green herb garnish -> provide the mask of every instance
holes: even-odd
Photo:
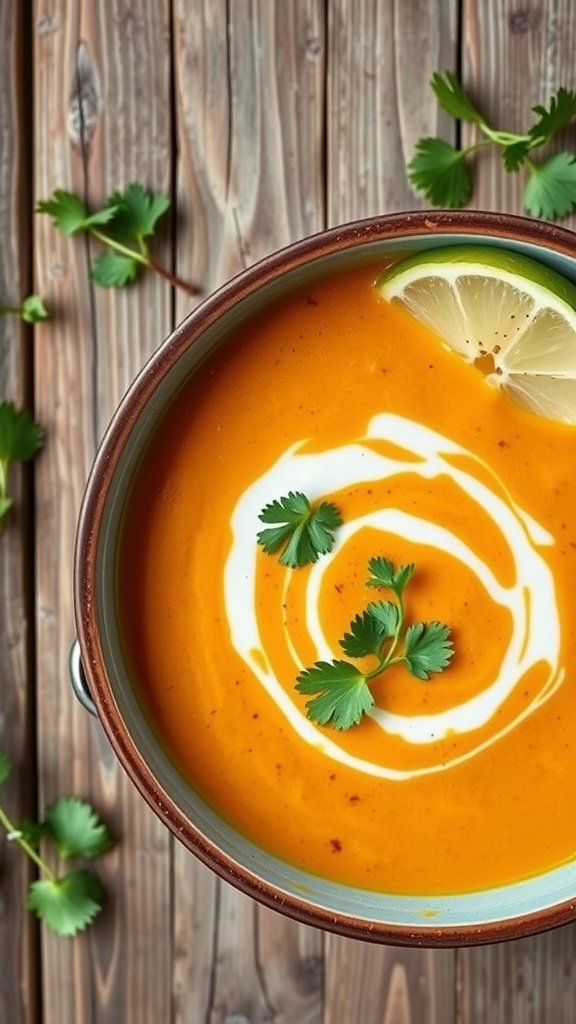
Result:
[[[109,832],[99,820],[91,806],[85,802],[71,797],[59,798],[47,811],[44,820],[38,824],[28,822],[14,823],[0,805],[0,822],[7,831],[8,839],[18,844],[39,869],[41,877],[30,884],[26,905],[55,933],[62,936],[71,936],[86,928],[100,911],[105,894],[102,885],[92,872],[80,867],[57,874],[38,852],[41,840],[45,838],[54,846],[62,860],[77,857],[91,859],[107,851],[112,845]],[[0,783],[4,782],[10,772],[10,762],[5,752],[0,749]]]
[[[24,299],[20,306],[0,305],[0,314],[6,314],[18,316],[25,322],[31,324],[46,320],[50,316],[41,297],[35,294],[31,294]]]
[[[317,662],[313,667],[303,670],[297,677],[296,690],[303,695],[317,695],[306,704],[306,717],[320,725],[331,724],[335,729],[346,730],[359,723],[375,702],[369,685],[393,665],[403,664],[412,675],[421,680],[429,680],[431,673],[440,673],[447,667],[454,653],[450,629],[439,621],[423,622],[405,627],[404,592],[415,570],[414,564],[400,565],[397,570],[389,559],[375,557],[370,560],[368,586],[392,591],[395,600],[373,602],[350,623],[349,631],[339,643],[345,655],[357,659],[373,655],[378,663],[369,671],[362,671],[348,661]]]
[[[550,142],[556,133],[567,126],[576,115],[576,92],[562,87],[552,96],[547,107],[539,105],[532,108],[537,117],[524,135],[492,128],[474,105],[453,72],[447,72],[432,75],[431,86],[442,108],[457,120],[475,124],[485,138],[461,150],[442,140],[431,137],[419,139],[414,156],[408,165],[408,178],[415,188],[424,194],[434,207],[463,207],[471,197],[472,185],[468,157],[477,150],[492,145],[500,147],[505,171],[512,173],[524,167],[529,175],[523,198],[524,207],[532,216],[553,219],[568,215],[576,205],[576,156],[565,151],[536,162],[531,154]]]
[[[281,564],[293,568],[316,562],[319,556],[331,552],[334,542],[333,530],[342,525],[341,513],[333,503],[323,502],[314,508],[304,493],[290,491],[288,495],[270,503],[261,511],[259,518],[262,522],[274,525],[257,533],[257,540],[267,554],[273,554],[282,548],[279,560]]]
[[[110,837],[106,828],[100,821],[90,804],[72,797],[62,797],[46,811],[43,826],[45,834],[50,838],[62,858],[80,857],[90,859],[100,855],[110,848]]]
[[[27,410],[18,410],[12,402],[3,400],[0,404],[0,530],[3,526],[3,521],[12,506],[13,501],[8,492],[8,471],[11,463],[28,461],[36,454],[43,444],[43,431]]]
[[[107,248],[97,256],[91,267],[91,276],[96,283],[104,287],[121,288],[135,280],[139,270],[144,267],[154,271],[175,286],[192,295],[198,294],[198,289],[157,263],[150,253],[148,241],[154,234],[159,220],[170,206],[170,199],[163,194],[150,192],[138,183],[130,183],[123,192],[115,191],[109,196],[101,209],[91,212],[77,195],[63,190],[56,190],[49,199],[38,201],[37,212],[49,214],[60,233],[69,237],[85,230]]]

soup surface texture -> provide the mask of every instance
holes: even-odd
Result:
[[[572,859],[576,853],[576,631],[573,624],[573,582],[576,577],[576,469],[574,429],[520,410],[406,314],[379,298],[373,286],[380,268],[364,266],[320,280],[261,311],[203,364],[171,405],[137,472],[126,512],[118,560],[118,604],[127,660],[152,724],[175,762],[201,796],[242,833],[286,861],[318,875],[370,889],[431,895],[480,889],[524,878]],[[355,614],[378,596],[366,587],[368,559],[377,554],[418,568],[406,594],[407,621],[440,620],[452,628],[456,655],[447,670],[423,683],[395,665],[374,684],[375,711],[346,732],[318,726],[306,719],[306,698],[295,691],[297,673],[317,661],[343,658],[339,643]],[[261,508],[291,491],[336,503],[344,521],[332,552],[311,566],[288,570],[256,544]]]

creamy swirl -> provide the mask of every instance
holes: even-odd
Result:
[[[372,776],[401,779],[437,772],[471,758],[504,735],[545,702],[561,684],[564,674],[560,664],[560,627],[553,574],[539,549],[553,544],[555,539],[514,501],[487,464],[460,445],[421,424],[393,414],[380,414],[371,420],[365,435],[355,443],[315,453],[303,452],[304,441],[290,448],[240,496],[231,518],[233,541],[224,572],[224,596],[232,644],[302,740],[321,750],[329,758]],[[342,656],[327,641],[320,622],[319,605],[326,572],[345,544],[359,531],[367,527],[435,548],[465,565],[473,573],[492,601],[509,611],[513,631],[496,675],[481,692],[447,709],[430,714],[402,715],[374,706],[370,715],[383,732],[414,745],[433,744],[450,734],[467,734],[492,721],[528,671],[541,662],[547,666],[543,684],[512,720],[452,759],[407,770],[388,764],[378,764],[350,754],[333,737],[310,722],[277,679],[262,644],[256,605],[257,549],[252,540],[259,528],[258,515],[263,506],[289,489],[305,491],[312,501],[356,485],[391,479],[410,472],[428,480],[446,475],[470,501],[488,514],[508,547],[514,567],[514,581],[505,587],[489,565],[449,529],[423,517],[392,506],[376,509],[349,521],[338,530],[336,543],[330,555],[324,556],[310,569],[306,595],[306,627],[316,652],[315,660],[328,660]],[[287,630],[286,641],[294,662],[294,679],[303,666]],[[399,458],[381,453],[369,445],[383,441],[395,446]],[[288,569],[280,601],[284,603],[292,572]]]

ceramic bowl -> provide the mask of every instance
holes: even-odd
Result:
[[[265,303],[325,271],[361,261],[459,243],[484,242],[533,256],[576,281],[576,235],[564,229],[529,219],[486,213],[415,212],[373,218],[334,228],[294,244],[270,256],[231,280],[196,309],[170,336],[147,363],[119,407],[99,450],[88,485],[78,527],[75,572],[75,604],[81,661],[97,712],[120,761],[148,803],[182,843],[214,871],[250,896],[300,921],[358,938],[404,945],[449,946],[479,943],[519,937],[565,923],[576,917],[576,867],[570,863],[528,880],[485,891],[426,898],[360,890],[307,874],[285,863],[249,842],[209,808],[177,771],[143,713],[122,657],[115,602],[115,565],[121,517],[137,464],[171,399],[212,349],[225,342],[227,334]]]

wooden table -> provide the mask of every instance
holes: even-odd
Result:
[[[77,940],[59,940],[38,927],[22,906],[29,869],[15,849],[2,843],[0,890],[0,1024],[558,1024],[576,1022],[576,926],[511,944],[467,950],[405,950],[367,945],[302,927],[252,903],[215,877],[169,837],[121,772],[100,727],[77,706],[69,690],[67,658],[74,631],[71,601],[72,555],[77,511],[96,445],[118,400],[149,353],[191,306],[151,275],[123,293],[93,288],[87,273],[91,245],[57,235],[48,219],[32,216],[34,202],[61,186],[97,202],[134,179],[171,194],[175,205],[158,247],[158,257],[209,292],[223,280],[269,251],[331,223],[421,205],[406,182],[404,167],[419,136],[438,133],[453,140],[455,128],[438,110],[428,84],[434,69],[458,69],[484,111],[499,125],[522,130],[531,107],[561,84],[574,87],[576,15],[567,0],[234,0],[0,0],[0,300],[15,301],[35,287],[50,305],[52,320],[32,331],[9,317],[0,317],[1,395],[33,407],[46,430],[46,447],[30,472],[13,472],[16,509],[0,545],[1,740],[16,764],[3,796],[14,815],[33,814],[64,791],[87,797],[97,805],[120,839],[100,867],[111,898],[95,926]],[[520,212],[521,183],[483,155],[472,206]]]

